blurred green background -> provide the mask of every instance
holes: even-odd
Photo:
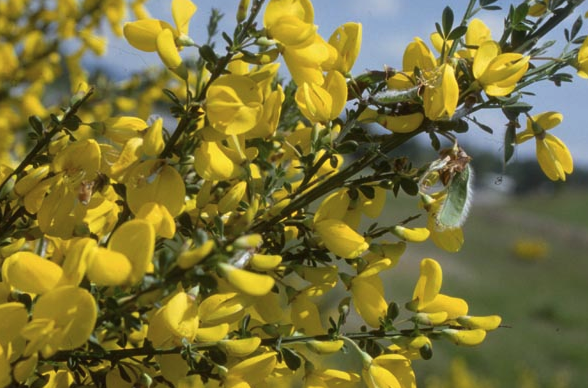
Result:
[[[410,244],[399,264],[386,275],[386,296],[402,304],[410,298],[418,275],[420,259],[429,256],[439,261],[444,271],[442,293],[463,298],[469,303],[471,315],[499,314],[505,327],[489,333],[482,345],[474,348],[457,347],[447,342],[435,342],[433,359],[412,363],[421,388],[517,387],[529,388],[540,387],[586,387],[588,379],[588,303],[587,299],[588,265],[588,180],[587,171],[578,167],[567,183],[552,183],[542,176],[536,161],[518,161],[507,167],[508,174],[499,172],[502,164],[491,156],[472,153],[474,168],[477,172],[477,187],[471,213],[464,227],[465,243],[459,253],[444,253],[431,243]],[[390,201],[387,218],[397,221],[414,212],[414,199],[400,197],[400,201]]]

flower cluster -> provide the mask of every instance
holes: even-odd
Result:
[[[500,108],[508,120],[509,149],[534,137],[539,164],[549,179],[564,180],[574,167],[567,146],[546,131],[561,123],[562,115],[553,111],[532,116],[520,93],[527,85],[553,78],[564,65],[576,66],[581,77],[586,75],[586,43],[570,41],[571,50],[537,70],[532,46],[526,47],[518,37],[521,22],[547,11],[527,6],[510,13],[501,40],[494,40],[488,27],[468,7],[461,25],[452,27],[453,11],[447,7],[429,46],[420,37],[407,44],[401,68],[350,75],[362,42],[362,24],[345,22],[325,40],[319,33],[311,0],[240,0],[234,34],[224,33],[225,51],[218,51],[213,43],[220,15],[212,11],[207,38],[192,38],[188,27],[198,15],[192,0],[171,0],[172,23],[149,16],[141,0],[129,3],[136,20],[122,24],[128,7],[123,0],[71,2],[51,2],[31,8],[28,1],[0,1],[0,51],[5,62],[0,72],[0,132],[5,140],[0,148],[0,386],[191,387],[256,387],[301,380],[308,386],[416,387],[412,362],[432,357],[433,341],[445,338],[458,345],[475,346],[502,323],[499,316],[471,316],[465,300],[440,293],[443,273],[437,260],[423,259],[412,299],[402,307],[392,301],[383,276],[408,254],[411,245],[430,240],[441,249],[457,253],[464,242],[462,229],[471,201],[471,158],[457,142],[478,110]],[[84,52],[104,53],[106,42],[96,35],[103,19],[135,49],[157,53],[164,67],[113,86],[89,77],[79,63]],[[439,157],[420,166],[390,153],[426,131]],[[60,111],[44,104],[44,92],[58,77],[64,63],[72,96]],[[414,216],[396,220],[390,204],[401,191],[415,199]],[[337,368],[322,362],[327,355],[353,352],[360,356]],[[65,39],[78,39],[81,48],[65,58],[58,46]],[[529,32],[528,42],[537,42],[544,30],[539,22]],[[340,299],[337,312],[323,307],[322,302]],[[516,134],[520,115],[527,116],[527,128]],[[286,65],[288,84],[280,74],[280,57]],[[391,131],[383,135],[369,125],[373,123]],[[41,30],[55,33],[55,40],[46,39]]]

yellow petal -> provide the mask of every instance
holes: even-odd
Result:
[[[53,289],[58,283],[63,274],[62,268],[54,262],[45,259],[31,252],[17,252],[6,259],[2,266],[2,276],[3,280],[22,292],[28,292],[36,294],[43,294]]]
[[[426,228],[407,228],[399,225],[393,226],[392,232],[399,237],[407,241],[412,242],[422,242],[426,240],[430,235],[430,231]]]
[[[222,323],[216,326],[208,327],[199,327],[196,333],[195,342],[213,342],[218,341],[224,338],[228,333],[230,327],[228,323]]]
[[[221,271],[226,278],[228,282],[240,291],[246,294],[254,296],[261,296],[267,294],[273,288],[275,281],[271,276],[255,273],[241,269],[225,263],[219,263],[218,266]]]
[[[189,26],[190,20],[194,14],[197,10],[197,6],[193,4],[190,0],[172,0],[172,15],[173,19],[178,31],[179,35],[185,34],[187,35],[189,31]]]
[[[148,127],[144,136],[143,143],[143,148],[146,155],[151,156],[156,156],[162,152],[164,148],[165,144],[163,138],[163,118],[158,118]]]
[[[343,222],[335,219],[326,219],[315,224],[315,229],[317,233],[321,238],[329,251],[341,257],[351,259],[357,257],[363,253],[369,248],[369,244],[366,242],[365,238],[356,232]]]
[[[134,47],[139,50],[149,52],[154,52],[157,50],[156,41],[158,34],[165,29],[173,30],[173,27],[169,24],[163,21],[154,19],[144,19],[136,21],[124,23],[123,33],[128,42]]]
[[[490,316],[466,316],[458,317],[457,320],[459,324],[469,329],[481,329],[487,331],[494,330],[500,326],[501,322],[501,317],[497,315],[492,315]]]
[[[146,203],[151,202],[155,202],[160,205],[165,206],[170,214],[175,217],[181,212],[184,205],[185,195],[185,185],[183,179],[176,169],[166,164],[160,160],[150,160],[142,163],[133,168],[129,173],[129,177],[126,184],[128,205],[133,213],[137,214],[142,206]]]
[[[484,341],[486,335],[486,331],[481,329],[467,330],[445,329],[441,331],[446,337],[457,345],[468,346],[474,346],[478,345]]]
[[[96,302],[92,296],[87,290],[73,286],[58,287],[39,297],[33,309],[32,319],[51,319],[55,321],[56,327],[64,328],[63,339],[59,346],[59,350],[70,350],[82,346],[89,338],[93,331],[97,316]]]
[[[182,61],[175,43],[173,32],[169,29],[165,29],[157,35],[156,42],[156,46],[157,52],[164,65],[171,70],[181,78],[185,80],[188,78],[187,70]]]
[[[94,251],[92,257],[88,259],[86,274],[89,280],[100,286],[114,286],[128,284],[132,270],[132,266],[130,261],[124,254],[101,247],[97,247]]]
[[[250,261],[252,268],[261,271],[268,271],[274,269],[281,263],[282,259],[281,255],[274,255],[254,254]]]
[[[191,267],[199,263],[202,259],[206,258],[215,247],[215,243],[214,240],[208,240],[200,246],[194,249],[182,252],[178,258],[177,265],[181,268],[186,269]]]
[[[321,341],[315,340],[311,340],[306,342],[306,346],[312,351],[318,354],[329,354],[337,352],[342,348],[344,344],[344,340]]]
[[[380,318],[384,318],[386,315],[388,306],[384,298],[383,294],[378,288],[374,286],[373,281],[377,276],[376,274],[374,277],[362,278],[354,278],[351,284],[351,291],[353,298],[353,303],[356,310],[366,323],[372,327],[376,328],[380,327]]]
[[[150,202],[143,204],[136,215],[137,219],[143,219],[150,223],[153,227],[157,235],[162,237],[171,239],[175,235],[176,227],[175,221],[165,206],[162,206],[155,202]]]
[[[176,336],[180,338],[185,338],[192,342],[197,332],[199,326],[198,311],[198,306],[195,300],[194,296],[184,292],[180,292],[171,298],[165,306],[162,313],[162,318],[169,330]]]
[[[442,270],[438,262],[432,259],[426,258],[421,261],[420,266],[420,275],[413,293],[413,300],[418,300],[419,308],[421,308],[432,302],[439,293],[442,283]]]
[[[566,145],[558,138],[550,134],[545,134],[545,138],[542,140],[537,139],[536,144],[536,155],[541,168],[548,178],[554,181],[559,180],[566,181],[566,173],[569,174],[573,171],[573,159]]]
[[[135,284],[142,279],[153,257],[155,242],[155,232],[150,223],[144,220],[135,219],[126,222],[119,227],[113,234],[108,244],[108,249],[114,251],[121,253],[127,257],[131,263],[132,271],[128,279],[130,284]]]
[[[218,345],[228,356],[237,357],[245,357],[249,355],[259,348],[262,340],[258,337],[250,337],[252,338],[235,339],[219,341]]]

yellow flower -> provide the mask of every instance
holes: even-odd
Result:
[[[386,316],[388,306],[384,297],[383,285],[381,280],[377,274],[366,277],[355,277],[351,282],[351,290],[354,306],[357,312],[369,326],[376,328],[380,327],[380,319]]]
[[[448,64],[444,64],[431,73],[430,80],[426,86],[423,96],[423,102],[426,117],[432,120],[436,120],[440,118],[451,117],[456,109],[459,97],[459,89],[455,75],[454,69]]]
[[[312,4],[309,0],[271,0],[267,5],[264,15],[263,22],[264,26],[267,30],[270,37],[288,46],[302,45],[312,39],[316,33],[316,27],[313,23],[314,19],[314,12]]]
[[[165,65],[182,79],[187,79],[187,70],[183,64],[178,52],[178,48],[187,45],[192,45],[195,43],[188,37],[189,23],[191,18],[198,8],[189,0],[172,0],[172,14],[176,28],[163,21],[154,19],[142,19],[137,21],[124,23],[123,31],[124,35],[128,42],[134,47],[142,51],[152,52],[156,51]]]
[[[414,372],[411,366],[410,360],[399,354],[387,354],[381,355],[373,359],[368,355],[363,353],[363,363],[362,376],[364,381],[369,388],[416,388],[416,382]]]
[[[237,135],[245,133],[249,131],[255,127],[259,121],[263,112],[263,95],[261,90],[255,81],[245,75],[224,75],[216,79],[210,86],[207,91],[206,98],[206,113],[212,127],[217,131],[225,135]]]
[[[586,38],[583,43],[578,52],[577,61],[578,75],[583,78],[588,78],[588,38]]]
[[[207,181],[234,179],[243,175],[246,171],[240,165],[240,157],[232,150],[220,143],[206,141],[202,141],[196,149],[194,153],[194,166],[196,171],[201,177]]]
[[[54,289],[44,294],[38,299],[33,308],[32,319],[21,331],[21,335],[29,341],[25,350],[25,355],[31,355],[39,350],[43,357],[49,357],[59,350],[70,350],[82,346],[88,339],[93,331],[97,315],[96,304],[91,294],[84,289],[73,286],[62,286]]]
[[[328,73],[322,86],[317,84],[304,82],[297,90],[295,98],[298,105],[303,115],[313,123],[325,123],[338,117],[345,105],[347,98],[347,85],[345,79],[342,74],[336,71],[332,71]]]
[[[3,280],[15,288],[23,292],[28,292],[36,294],[43,294],[55,288],[61,278],[63,271],[61,267],[57,264],[41,257],[31,252],[17,252],[9,257],[3,262],[2,269],[2,276]]]
[[[466,33],[465,38],[467,49],[459,51],[457,54],[462,58],[473,59],[475,56],[477,49],[483,42],[492,40],[491,31],[482,20],[475,18],[470,21],[468,25]]]
[[[501,54],[500,46],[495,41],[486,41],[481,43],[475,55],[472,70],[474,76],[488,96],[504,96],[510,94],[516,87],[517,82],[521,79],[528,69],[530,57],[517,53],[507,53]]]
[[[233,265],[225,263],[219,263],[218,267],[220,271],[230,284],[240,291],[248,295],[257,296],[262,296],[270,292],[276,282],[271,276],[263,274],[259,274],[235,267]]]
[[[347,74],[351,69],[360,51],[362,39],[362,24],[349,22],[342,25],[335,30],[329,39],[328,43],[336,49],[338,54],[335,62],[332,67],[333,70],[337,70],[343,74]]]
[[[563,117],[559,112],[544,112],[527,119],[527,128],[516,136],[516,143],[520,144],[534,137],[536,141],[536,154],[540,167],[548,178],[554,181],[559,180],[566,181],[566,174],[572,173],[573,169],[573,159],[566,145],[558,138],[545,132],[562,123]]]
[[[296,330],[304,332],[308,336],[320,335],[325,333],[320,317],[320,313],[316,304],[311,301],[306,295],[300,294],[294,298],[294,299],[291,303],[291,319],[296,329]]]
[[[321,369],[307,368],[306,371],[304,388],[320,388],[333,386],[342,388],[347,387],[354,387],[360,381],[360,377],[357,373],[333,369]]]
[[[332,66],[337,56],[337,51],[330,45],[319,35],[315,34],[313,39],[310,43],[303,46],[288,46],[283,49],[283,58],[293,79],[299,87],[305,82],[312,84],[322,85],[324,81],[323,70]]]
[[[329,219],[320,221],[314,225],[315,231],[321,238],[326,248],[337,256],[350,259],[358,257],[368,249],[369,245],[363,236],[358,233],[341,220],[333,219]]]
[[[199,326],[199,307],[195,300],[195,295],[181,291],[171,298],[165,305],[155,312],[150,321],[147,337],[152,342],[155,347],[170,346],[180,344],[183,337],[192,343],[197,333]]]
[[[240,388],[260,386],[265,379],[273,370],[277,363],[276,352],[272,351],[248,358],[229,368],[228,372],[226,372],[224,380],[224,386],[229,387]]]
[[[129,207],[134,214],[137,214],[143,205],[150,202],[155,202],[165,207],[171,216],[177,216],[183,209],[185,197],[185,187],[183,179],[176,169],[168,165],[162,160],[148,160],[137,165],[130,170],[126,179],[127,199]]]
[[[448,296],[439,293],[442,285],[442,273],[441,266],[434,259],[426,258],[421,261],[420,268],[420,276],[415,287],[413,295],[413,301],[407,304],[407,308],[412,311],[429,313],[446,312],[448,321],[461,316],[467,315],[468,307],[467,303],[462,299]]]

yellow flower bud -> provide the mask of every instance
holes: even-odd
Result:
[[[182,269],[186,269],[198,264],[202,259],[206,258],[215,247],[215,243],[214,240],[208,240],[200,246],[194,249],[182,252],[179,256],[177,261],[177,265]]]
[[[261,271],[267,271],[275,269],[282,261],[282,257],[279,255],[274,255],[254,254],[250,261],[250,263],[253,269]]]
[[[426,241],[430,234],[430,231],[426,228],[408,228],[398,225],[397,225],[392,228],[392,233],[405,240],[411,242],[421,242]]]
[[[237,339],[223,340],[218,342],[220,349],[225,352],[228,356],[237,357],[246,357],[258,349],[261,343],[261,339],[258,337],[250,337],[252,338]]]
[[[482,329],[486,331],[494,330],[500,326],[501,321],[501,317],[497,315],[492,315],[490,316],[462,316],[457,318],[457,322],[461,325],[469,329]]]
[[[218,204],[218,209],[219,213],[227,213],[236,209],[241,201],[245,196],[247,188],[247,181],[240,181],[230,188],[228,192],[222,197]]]
[[[257,296],[261,296],[267,294],[273,288],[275,281],[271,276],[255,273],[241,269],[225,263],[219,263],[218,266],[221,272],[230,284],[232,285],[240,291],[248,295]]]
[[[146,155],[151,156],[156,156],[163,151],[165,145],[163,137],[163,118],[157,118],[147,129],[144,136],[143,141],[143,149]]]
[[[486,331],[482,329],[467,330],[445,329],[442,332],[444,336],[457,345],[468,346],[474,346],[478,345],[484,341],[486,335]]]
[[[315,353],[320,354],[329,354],[337,352],[342,348],[344,344],[344,340],[321,341],[315,340],[311,340],[306,342],[306,347]]]

